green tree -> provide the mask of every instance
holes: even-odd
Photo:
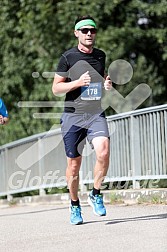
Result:
[[[10,123],[5,127],[0,127],[0,135],[1,133],[0,145],[27,136],[44,131],[48,131],[52,126],[60,120],[50,119],[52,118],[38,119],[33,118],[33,113],[52,113],[61,112],[63,108],[50,107],[20,108],[17,102],[24,101],[61,101],[64,97],[57,97],[53,96],[51,89],[53,78],[45,78],[43,72],[54,72],[60,56],[62,52],[72,46],[76,45],[76,40],[73,35],[73,29],[76,16],[91,14],[96,20],[98,29],[96,46],[104,50],[107,56],[106,65],[106,72],[110,63],[117,59],[124,59],[132,64],[134,72],[133,77],[130,82],[125,85],[113,85],[124,97],[140,83],[147,83],[152,89],[152,94],[141,107],[163,104],[167,102],[166,94],[167,88],[166,86],[167,78],[166,70],[167,66],[167,47],[166,43],[167,31],[167,22],[166,18],[167,10],[166,0],[96,0],[92,1],[84,0],[78,0],[74,1],[68,0],[48,0],[44,1],[30,0],[3,0],[0,4],[0,19],[1,25],[0,42],[1,46],[0,53],[0,62],[1,66],[0,73],[0,96],[4,99],[9,111],[10,119]],[[116,113],[112,109],[108,109],[107,114]],[[35,72],[39,72],[39,77],[36,75],[31,76]]]
[[[43,78],[41,74],[45,71],[53,71],[56,63],[56,55],[58,50],[59,50],[57,41],[58,39],[57,28],[56,11],[57,5],[53,5],[51,1],[47,1],[42,3],[38,1],[10,1],[6,0],[1,3],[0,13],[2,26],[1,29],[0,39],[1,45],[1,74],[0,78],[1,82],[1,95],[4,99],[8,109],[10,118],[10,123],[5,127],[1,127],[1,144],[37,133],[43,131],[49,130],[54,123],[52,119],[41,120],[33,118],[33,113],[38,112],[45,112],[52,110],[49,108],[18,108],[18,102],[23,101],[44,101],[55,100],[51,90],[52,79]],[[32,72],[39,72],[39,78],[32,78]]]

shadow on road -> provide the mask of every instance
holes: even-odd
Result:
[[[154,220],[163,219],[167,219],[167,214],[156,214],[158,215],[153,215],[141,216],[129,218],[117,219],[111,221],[107,223],[106,224],[106,225],[113,224],[117,224],[126,222],[139,221],[147,221]]]
[[[167,219],[167,214],[158,214],[156,215],[150,215],[144,216],[140,216],[129,218],[118,219],[108,220],[105,219],[101,220],[95,220],[82,223],[84,224],[90,224],[102,222],[106,222],[105,225],[119,224],[127,222],[142,221],[158,220],[163,219]]]
[[[127,218],[113,219],[104,219],[106,217],[98,217],[103,219],[89,221],[84,221],[83,225],[88,224],[93,224],[102,222],[106,224],[104,225],[110,225],[119,224],[127,222],[143,221],[158,220],[163,219],[167,219],[167,213],[163,214],[149,215],[143,216],[139,216]],[[13,213],[0,214],[0,217],[4,217],[15,216],[24,215],[35,214],[47,212],[54,211],[60,211],[65,209],[69,209],[69,206],[64,206],[66,207],[57,207],[53,208],[45,209],[30,211],[21,212]]]
[[[167,214],[155,214],[157,215],[152,215],[140,216],[129,218],[118,219],[108,220],[97,220],[84,222],[84,224],[87,224],[101,222],[108,222],[104,225],[109,225],[118,224],[126,222],[137,221],[147,221],[154,220],[167,219]]]

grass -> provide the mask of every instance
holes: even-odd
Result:
[[[122,198],[119,194],[113,193],[111,193],[110,198],[110,203],[113,204],[120,204],[124,203],[123,199]]]
[[[163,198],[163,200],[160,195],[154,194],[156,195],[152,195],[148,197],[144,196],[142,196],[139,198],[138,199],[138,204],[148,203],[149,204],[163,204],[167,205],[167,199]]]

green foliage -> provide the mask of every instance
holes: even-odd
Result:
[[[153,194],[149,196],[147,196],[141,195],[137,200],[138,204],[165,204],[166,206],[167,202],[166,198],[162,198],[160,194],[156,193],[158,194]]]
[[[47,195],[48,194],[57,194],[64,193],[68,193],[69,191],[67,187],[62,187],[64,188],[49,188],[45,189]]]
[[[25,192],[14,194],[12,196],[14,199],[17,198],[29,196],[32,196],[39,195],[39,190],[35,190],[31,191]]]
[[[120,204],[124,203],[122,196],[116,193],[113,193],[113,191],[110,195],[110,204]]]
[[[158,186],[156,187],[161,188],[167,188],[167,179],[160,179],[158,182],[157,180],[158,184],[157,182]]]
[[[124,97],[140,83],[147,83],[152,89],[152,95],[142,106],[144,107],[154,105],[162,104],[167,102],[166,94],[167,88],[166,86],[167,78],[166,70],[167,66],[167,47],[166,43],[167,29],[167,18],[166,20],[167,9],[166,0],[105,0],[107,1],[97,0],[92,1],[84,0],[68,1],[62,0],[43,1],[31,0],[3,0],[0,4],[0,21],[1,25],[0,42],[1,46],[0,53],[0,63],[1,67],[0,72],[0,95],[4,100],[7,106],[10,117],[10,123],[4,127],[0,127],[0,135],[1,133],[0,145],[34,134],[44,131],[48,131],[54,124],[59,122],[52,119],[37,119],[33,118],[33,113],[54,113],[63,111],[59,108],[22,108],[18,107],[18,101],[58,101],[64,98],[54,96],[51,89],[53,78],[43,78],[42,72],[54,72],[60,56],[63,51],[77,44],[73,34],[75,16],[91,14],[97,22],[98,30],[96,46],[104,50],[107,56],[106,67],[106,71],[111,62],[117,59],[124,59],[132,64],[134,72],[133,77],[130,82],[125,85],[113,85]],[[31,77],[33,72],[38,72],[40,76],[36,78]],[[109,109],[108,114],[115,113]]]

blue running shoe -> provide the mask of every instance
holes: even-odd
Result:
[[[71,212],[70,223],[76,225],[81,224],[83,223],[83,219],[81,215],[81,207],[79,206],[71,206],[71,210],[70,208]]]
[[[94,196],[92,193],[92,191],[91,191],[88,198],[88,202],[90,206],[92,206],[94,214],[98,215],[99,216],[105,216],[106,214],[106,209],[103,203],[103,198],[101,194],[97,195]]]

